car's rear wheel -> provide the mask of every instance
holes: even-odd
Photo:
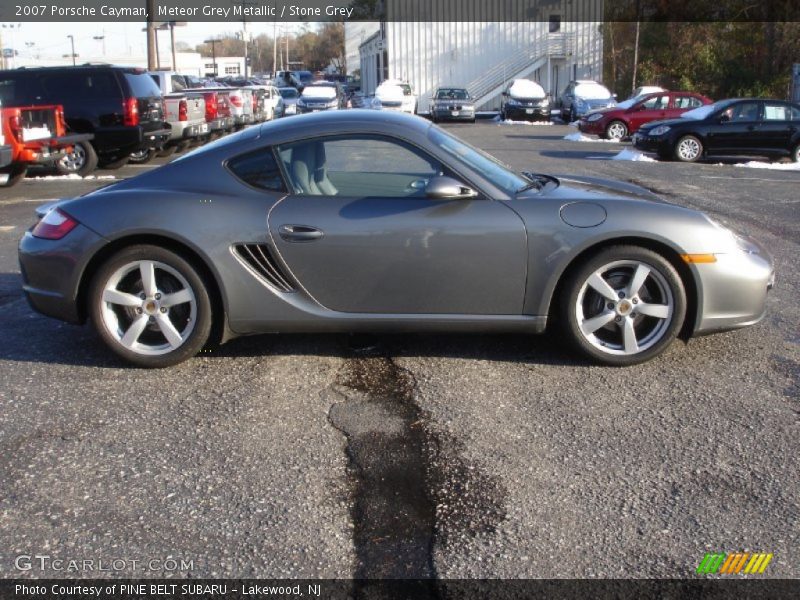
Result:
[[[91,173],[96,169],[98,162],[98,157],[91,143],[87,142],[77,142],[72,151],[68,153],[56,163],[56,168],[59,173],[63,175],[69,175],[76,174],[83,177]]]
[[[695,162],[702,156],[703,150],[703,146],[699,139],[692,135],[685,135],[679,139],[675,147],[674,155],[677,160],[684,162]]]
[[[620,140],[624,138],[628,135],[628,131],[627,127],[624,122],[617,120],[610,122],[605,131],[607,139],[614,140]]]
[[[212,321],[211,303],[206,284],[196,268],[180,255],[160,247],[149,245],[138,245],[123,249],[103,264],[92,279],[88,298],[90,315],[99,335],[114,352],[133,364],[149,368],[160,368],[175,365],[197,354],[209,338]]]
[[[560,321],[567,336],[578,350],[593,360],[607,365],[628,366],[649,360],[661,353],[670,345],[682,326],[686,313],[686,292],[680,276],[670,262],[656,252],[635,246],[614,246],[601,251],[572,272],[564,284],[560,298]]]
[[[134,164],[145,164],[151,161],[155,156],[157,150],[146,148],[131,153],[129,157],[129,161]]]

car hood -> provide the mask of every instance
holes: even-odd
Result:
[[[615,199],[638,200],[645,202],[654,202],[664,204],[671,204],[653,192],[641,186],[625,182],[587,176],[563,175],[552,175],[558,179],[560,185],[556,188],[550,185],[547,186],[545,193],[552,197],[556,196],[571,200],[588,200],[611,201]],[[537,190],[518,195],[519,199],[530,197],[541,197],[541,193]]]

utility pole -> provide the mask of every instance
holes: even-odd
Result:
[[[274,21],[273,46],[273,65],[272,74],[273,80],[276,76],[277,72],[277,54],[278,46],[277,25],[277,21]]]
[[[157,41],[155,25],[153,19],[155,15],[155,0],[146,0],[147,18],[147,24],[146,28],[147,36],[147,50],[148,70],[152,71],[157,69],[158,57]]]
[[[210,43],[212,48],[212,58],[214,74],[214,77],[216,77],[218,73],[217,70],[216,56],[215,49],[215,44],[220,40],[214,39],[209,39],[204,41],[204,43]]]
[[[176,51],[175,42],[175,33],[174,35],[175,22],[170,20],[169,24],[171,43],[172,65],[172,70],[177,71]]]
[[[641,8],[640,4],[640,0],[636,0],[636,17],[635,42],[633,64],[632,88],[631,90],[632,94],[635,91],[637,82],[638,60],[640,29],[640,12]]]

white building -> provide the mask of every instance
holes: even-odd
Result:
[[[516,78],[527,78],[539,82],[546,91],[556,97],[571,79],[600,79],[602,75],[603,38],[601,28],[602,0],[554,0],[548,2],[544,13],[534,15],[538,20],[511,22],[468,22],[465,14],[459,22],[383,22],[359,47],[362,87],[363,92],[370,95],[382,81],[388,78],[407,80],[419,96],[419,112],[427,112],[430,98],[438,86],[466,87],[476,99],[479,110],[495,110],[499,108],[502,92],[510,81]],[[364,35],[364,22],[345,26],[346,48],[351,46],[356,35]],[[598,21],[584,21],[586,15],[597,15]],[[568,21],[569,15],[579,15],[581,20]]]
[[[243,75],[245,60],[243,56],[237,57],[216,56],[216,71],[214,67],[214,60],[210,57],[203,57],[197,52],[176,52],[176,58],[177,67],[175,70],[182,74],[202,77],[211,76],[216,72],[219,76],[234,75]],[[99,55],[95,56],[78,56],[76,60],[77,65],[88,63],[106,63],[114,65],[147,68],[147,57],[134,55]],[[70,57],[44,55],[37,57],[16,57],[14,67],[35,67],[71,65],[72,61]],[[161,69],[172,69],[172,54],[162,50],[159,54],[159,65]]]

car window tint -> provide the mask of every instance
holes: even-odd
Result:
[[[41,79],[42,85],[48,98],[56,99],[60,102],[66,102],[84,99],[90,97],[97,99],[120,99],[122,95],[113,73],[106,71],[74,71],[72,72],[59,72],[45,74]],[[145,75],[151,83],[155,84],[150,78]]]
[[[238,178],[252,186],[273,191],[286,191],[285,185],[271,148],[265,148],[236,157],[228,161],[228,167]]]
[[[187,87],[185,77],[178,75],[172,75],[171,78],[172,86],[172,90],[176,92],[184,91]]]
[[[299,195],[338,195],[358,197],[423,197],[426,180],[441,172],[441,164],[415,148],[400,141],[373,136],[338,136],[330,138],[305,141],[280,146],[279,154],[294,189]]]
[[[800,108],[792,106],[791,109],[791,120],[796,121],[800,121]]]
[[[764,120],[777,120],[784,121],[790,119],[789,110],[788,106],[780,104],[772,104],[766,103],[764,107]]]
[[[133,96],[139,98],[145,97],[160,96],[161,94],[160,88],[155,83],[146,73],[136,73],[126,72],[124,75]]]

